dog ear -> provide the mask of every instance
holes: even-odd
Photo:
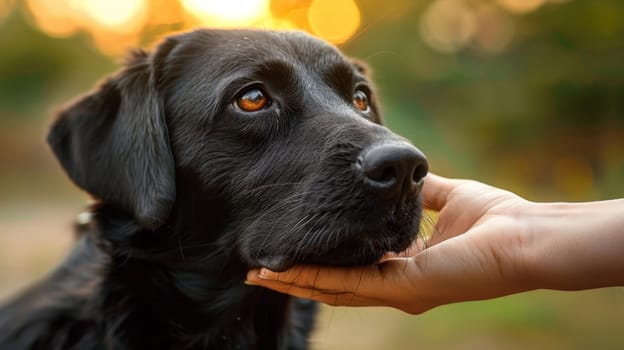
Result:
[[[155,229],[167,219],[175,199],[175,169],[164,112],[163,101],[156,89],[155,73],[149,57],[145,52],[136,52],[125,69],[103,82],[96,91],[82,97],[61,112],[49,131],[47,140],[62,166],[72,180],[80,187],[94,196],[131,214],[142,228]]]

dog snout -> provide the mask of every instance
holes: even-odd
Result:
[[[365,185],[379,193],[384,199],[393,200],[397,200],[406,195],[415,195],[420,191],[423,179],[426,175],[428,171],[428,163],[424,154],[415,147],[406,142],[373,145],[363,151],[357,159],[356,164],[356,169],[361,172],[364,178]]]

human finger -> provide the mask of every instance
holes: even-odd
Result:
[[[388,252],[380,259],[380,263],[390,259],[395,258],[405,258],[412,257],[421,252],[425,250],[427,246],[427,242],[424,238],[419,236],[412,243],[406,250],[397,253],[393,252]]]
[[[414,305],[411,287],[419,277],[419,269],[413,263],[415,258],[392,258],[376,265],[353,267],[296,266],[282,273],[273,272],[265,269],[257,269],[248,271],[246,284],[265,287],[286,294],[318,301],[336,306],[389,306],[411,313],[419,313],[427,308],[420,305]]]
[[[436,211],[440,211],[445,206],[450,192],[455,186],[454,180],[446,178],[430,173],[425,177],[423,189],[423,204],[426,209],[430,209]]]
[[[343,293],[364,292],[370,289],[375,285],[369,282],[380,278],[380,271],[377,267],[372,265],[368,266],[344,268],[345,267],[331,267],[311,265],[300,265],[292,268],[284,272],[276,272],[263,268],[259,270],[251,270],[247,275],[247,282],[268,287],[274,286],[277,287],[284,284],[295,286],[299,288],[310,289],[336,294]]]
[[[380,306],[382,303],[373,298],[363,296],[353,291],[324,290],[319,287],[309,288],[278,280],[269,280],[260,278],[248,277],[245,284],[264,287],[275,291],[293,296],[312,300],[335,306]],[[250,273],[257,273],[257,271],[253,271]]]

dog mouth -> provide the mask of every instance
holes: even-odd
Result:
[[[410,240],[406,240],[399,245],[390,249],[383,247],[373,240],[367,238],[344,242],[331,251],[323,253],[315,252],[308,252],[304,257],[300,258],[290,255],[269,255],[259,258],[260,267],[264,267],[276,272],[282,272],[298,264],[322,265],[331,266],[358,266],[375,264],[380,262],[382,258],[390,253],[398,254],[408,249],[412,244],[416,238],[416,233]]]
[[[408,218],[407,222],[397,223],[387,223],[374,230],[367,230],[352,232],[348,230],[335,232],[324,230],[320,230],[316,232],[307,232],[310,237],[325,237],[322,241],[310,243],[303,242],[297,243],[289,242],[284,245],[289,249],[276,249],[273,254],[264,254],[256,260],[258,264],[273,271],[282,272],[296,265],[303,264],[333,266],[359,266],[376,264],[389,254],[398,254],[408,249],[414,242],[418,236],[422,211],[418,210],[414,215]]]

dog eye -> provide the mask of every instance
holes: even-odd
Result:
[[[361,90],[357,90],[353,95],[353,103],[355,107],[359,110],[363,112],[368,112],[370,108],[369,103],[368,96],[365,92]]]
[[[235,105],[237,108],[245,112],[255,112],[260,110],[264,108],[269,104],[269,100],[265,93],[261,90],[257,88],[251,88],[244,91],[236,98]]]

